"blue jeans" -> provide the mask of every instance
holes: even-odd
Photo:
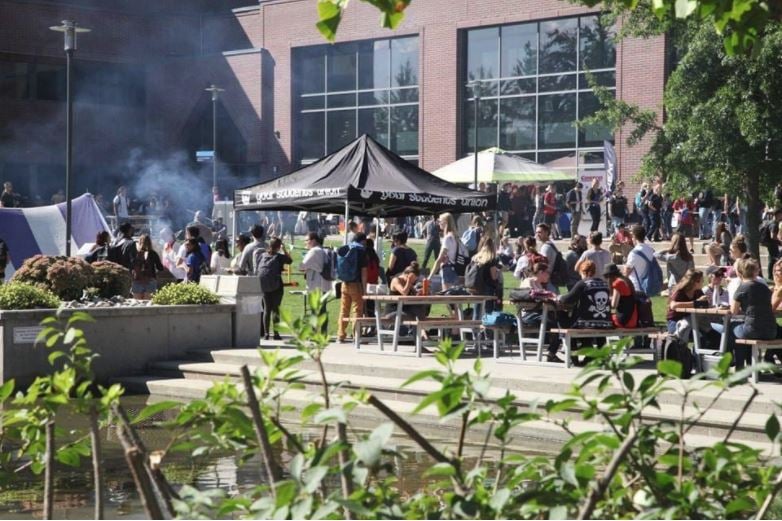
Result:
[[[708,207],[702,207],[698,209],[699,215],[699,238],[706,238],[709,234],[709,230],[708,221],[711,211]]]

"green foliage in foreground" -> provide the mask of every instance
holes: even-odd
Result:
[[[0,286],[0,309],[7,310],[25,310],[41,308],[55,309],[59,307],[60,303],[59,298],[51,292],[34,285],[21,282],[12,282]]]
[[[283,316],[283,327],[292,333],[296,355],[284,356],[280,351],[260,350],[262,367],[252,372],[244,365],[241,385],[229,379],[214,384],[203,399],[183,404],[169,400],[142,409],[133,422],[158,421],[172,437],[166,450],[156,455],[160,463],[138,463],[134,479],[146,471],[154,477],[145,493],[145,506],[166,515],[187,518],[471,519],[508,518],[746,518],[764,515],[782,484],[782,467],[760,451],[731,440],[731,434],[758,393],[755,389],[724,439],[707,447],[688,447],[683,440],[710,409],[692,405],[692,393],[709,388],[716,400],[747,380],[749,369],[731,375],[728,354],[706,378],[680,381],[681,365],[672,361],[659,362],[657,371],[636,382],[638,357],[625,355],[626,342],[579,352],[590,360],[565,399],[523,407],[512,393],[490,392],[492,382],[480,359],[463,371],[458,363],[463,346],[444,342],[434,355],[440,367],[415,374],[404,385],[427,380],[433,390],[419,402],[414,412],[435,411],[442,421],[458,426],[459,436],[451,442],[435,445],[369,391],[347,391],[337,382],[328,382],[322,360],[329,339],[321,333],[326,317],[309,314],[299,319]],[[46,319],[39,339],[52,349],[62,345],[69,349],[53,352],[49,360],[63,367],[12,397],[13,382],[0,387],[0,436],[4,445],[0,455],[0,479],[10,479],[26,461],[36,473],[54,465],[45,458],[44,432],[66,406],[115,426],[131,446],[132,428],[108,414],[123,391],[117,386],[106,389],[92,385],[90,366],[93,357],[75,323],[89,318],[78,312],[64,325],[56,318]],[[195,459],[214,453],[235,455],[240,464],[260,467],[259,486],[227,496],[222,489],[171,488],[165,481],[166,456],[171,451],[184,451]],[[431,482],[410,496],[397,489],[395,473],[399,458],[405,457],[392,442],[394,432],[403,433],[433,460],[425,475]],[[531,456],[515,452],[517,428],[547,424],[561,430],[567,440],[555,456]],[[53,448],[59,462],[73,466],[96,449],[73,432],[74,441]],[[365,435],[354,429],[353,412],[360,407],[372,407],[386,420]],[[302,390],[304,380],[314,378],[321,384],[308,405],[298,411],[286,403],[287,393]],[[319,428],[320,436],[312,439],[283,424],[283,417],[297,416],[301,424]],[[468,464],[463,451],[467,437],[485,439],[476,462]],[[675,420],[660,420],[655,412],[663,401],[681,407],[681,416]],[[780,427],[776,414],[769,415],[765,431],[778,451]],[[590,432],[576,427],[577,420],[601,421],[604,427]],[[309,295],[309,309],[321,309],[320,295]],[[126,448],[129,464],[140,448]],[[302,364],[316,370],[305,374]]]
[[[177,284],[169,284],[154,294],[152,298],[152,303],[158,305],[188,305],[215,304],[219,303],[219,297],[209,290],[194,283],[181,283]]]

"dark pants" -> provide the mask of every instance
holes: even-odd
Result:
[[[420,266],[425,269],[428,263],[431,256],[436,260],[440,250],[441,246],[440,242],[431,241],[427,241],[425,247],[424,257],[423,264]]]
[[[264,309],[261,327],[261,336],[267,337],[272,333],[270,327],[279,321],[279,310],[284,294],[284,290],[282,287],[277,290],[269,292],[263,294],[263,299]],[[272,320],[272,314],[274,314],[273,323]]]
[[[660,218],[660,212],[653,212],[649,211],[649,218],[650,226],[647,230],[647,240],[653,240],[659,233],[661,223]]]
[[[597,231],[599,227],[601,214],[601,210],[599,204],[590,204],[588,209],[592,220],[590,228],[590,231],[593,232]]]

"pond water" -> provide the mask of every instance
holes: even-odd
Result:
[[[229,492],[250,488],[259,482],[260,465],[257,460],[240,466],[233,456],[193,459],[187,454],[172,454],[166,456],[163,469],[170,482],[175,486],[187,484],[202,490],[220,487]],[[110,519],[145,519],[146,517],[127,467],[121,447],[113,433],[104,433],[102,438],[106,488],[105,518]],[[94,512],[94,493],[89,459],[83,459],[81,469],[58,466],[55,475],[55,488],[54,517],[58,519],[92,519]],[[40,519],[42,515],[42,489],[43,477],[26,472],[21,474],[18,480],[0,491],[0,519]],[[409,440],[399,437],[394,440],[405,456],[398,461],[398,487],[404,491],[413,492],[419,489],[423,483],[423,473],[432,463],[429,457],[411,446]],[[161,449],[169,442],[169,434],[162,428],[142,425],[137,428],[149,450]],[[123,406],[132,414],[145,406],[147,396],[130,396],[122,399]],[[86,423],[72,425],[86,431]]]

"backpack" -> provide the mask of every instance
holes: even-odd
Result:
[[[457,275],[460,276],[465,276],[467,266],[470,261],[468,256],[465,252],[465,246],[457,238],[457,250],[454,261],[452,264]]]
[[[516,316],[509,313],[499,311],[495,311],[482,316],[482,322],[483,326],[500,328],[504,329],[506,333],[516,329]]]
[[[334,281],[337,277],[337,255],[333,248],[323,248],[324,257],[323,266],[321,272],[321,277],[327,281]]]
[[[365,248],[356,242],[344,245],[337,250],[337,275],[340,280],[344,282],[353,282],[360,281],[359,258]]]
[[[481,236],[481,229],[471,227],[463,233],[461,240],[464,245],[467,249],[470,257],[474,255],[478,248],[480,242]]]
[[[686,342],[683,341],[676,336],[668,334],[663,350],[663,357],[667,360],[674,360],[680,363],[682,367],[681,379],[689,379],[692,373],[694,364],[694,357]]]
[[[278,259],[278,255],[265,253],[261,256],[258,264],[256,270],[260,280],[261,292],[266,293],[276,291],[282,287],[281,274],[281,268]]]
[[[769,246],[773,241],[773,234],[772,230],[774,222],[773,220],[769,220],[762,223],[759,229],[759,243],[763,246]]]
[[[467,267],[465,273],[464,287],[476,294],[481,295],[486,293],[486,265],[481,265],[474,261],[471,261]]]
[[[645,293],[638,291],[634,292],[635,299],[635,303],[637,315],[637,327],[641,328],[646,327],[653,327],[654,325],[653,309],[651,300]]]
[[[659,295],[663,288],[663,274],[660,266],[656,259],[650,259],[640,250],[634,250],[648,265],[645,276],[639,280],[641,285],[641,289],[647,296],[651,297]]]
[[[634,205],[636,209],[640,209],[642,204],[642,196],[640,191],[636,193],[634,200]]]
[[[106,258],[109,261],[123,266],[128,269],[132,268],[133,257],[131,255],[131,248],[135,243],[131,240],[133,239],[121,238],[112,243],[108,248]]]
[[[568,269],[563,257],[556,247],[549,241],[549,245],[554,248],[555,254],[555,260],[549,271],[550,275],[550,280],[553,285],[558,287],[567,285],[568,279]]]

